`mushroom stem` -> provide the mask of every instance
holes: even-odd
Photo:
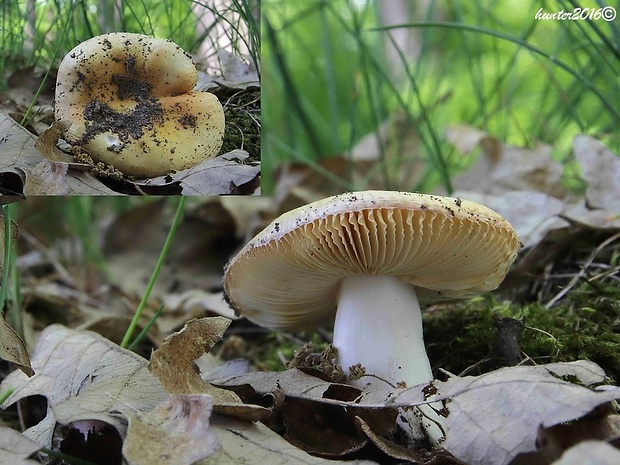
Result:
[[[349,367],[358,363],[365,367],[366,373],[374,375],[393,385],[404,381],[408,387],[430,383],[434,379],[425,348],[423,338],[421,309],[414,288],[393,276],[360,275],[345,278],[341,284],[335,321],[333,342],[338,351],[338,360],[347,374]],[[443,426],[444,421],[430,405],[421,405],[418,410],[427,418],[422,420],[422,427],[435,445],[443,435],[436,422]],[[364,391],[390,389],[390,385],[374,377],[364,377],[351,383]],[[412,430],[420,428],[420,420],[416,419],[415,413],[403,412]],[[432,405],[439,409],[442,405]],[[413,421],[418,425],[410,425]]]

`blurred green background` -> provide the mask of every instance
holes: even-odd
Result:
[[[77,44],[99,34],[118,31],[139,33],[170,39],[189,52],[195,53],[206,43],[218,48],[224,35],[232,44],[234,49],[247,51],[255,62],[259,63],[260,31],[258,20],[259,0],[179,0],[0,0],[0,90],[6,87],[4,80],[8,71],[31,65],[46,67],[59,60]],[[240,33],[246,27],[248,32]]]
[[[456,123],[472,125],[507,143],[533,148],[538,140],[553,145],[553,156],[570,166],[572,137],[583,132],[599,139],[617,153],[620,147],[620,19],[606,21],[600,17],[618,11],[618,1],[531,1],[509,0],[474,2],[463,0],[448,1],[310,0],[262,0],[263,113],[263,191],[272,191],[274,171],[285,162],[298,162],[311,168],[318,177],[331,178],[324,160],[342,158],[352,164],[353,149],[363,135],[375,131],[386,119],[395,139],[413,138],[414,145],[396,144],[379,148],[379,164],[396,166],[381,168],[384,188],[427,191],[441,185],[449,192],[453,176],[471,162],[455,152],[445,139],[446,129]],[[553,13],[561,10],[592,18],[566,21],[536,19],[537,13]],[[422,170],[415,180],[400,186],[396,170]],[[338,173],[341,190],[360,188],[347,174]]]

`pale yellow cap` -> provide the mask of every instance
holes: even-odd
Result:
[[[223,142],[224,116],[222,107],[215,95],[205,92],[191,92],[197,81],[197,72],[192,60],[179,46],[168,40],[130,33],[110,33],[95,37],[80,44],[68,53],[62,61],[58,71],[55,99],[55,118],[59,121],[70,121],[72,124],[65,136],[68,142],[84,147],[95,160],[110,164],[126,174],[142,177],[153,177],[188,168],[217,155]]]
[[[224,292],[231,307],[255,323],[270,328],[307,329],[334,318],[340,281],[344,278],[355,275],[390,275],[414,286],[421,303],[470,297],[495,289],[503,280],[519,249],[520,243],[511,225],[496,212],[477,203],[455,198],[390,191],[365,191],[338,195],[295,209],[280,216],[248,243],[225,267]],[[382,308],[377,308],[377,319],[381,318]]]

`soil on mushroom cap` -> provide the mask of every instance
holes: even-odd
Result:
[[[86,124],[84,133],[80,142],[81,146],[98,135],[105,132],[111,132],[117,135],[122,143],[130,143],[130,138],[138,139],[142,136],[145,130],[151,130],[157,124],[162,124],[164,112],[163,108],[159,100],[155,98],[141,100],[134,110],[127,114],[114,110],[107,105],[95,100],[91,101],[86,107],[84,113]]]

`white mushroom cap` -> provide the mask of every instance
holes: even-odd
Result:
[[[230,305],[253,322],[266,327],[296,329],[309,328],[333,319],[337,307],[340,284],[344,278],[357,275],[389,275],[413,286],[421,303],[470,297],[495,289],[504,278],[519,249],[519,241],[511,225],[496,212],[477,203],[455,198],[389,191],[366,191],[338,195],[292,210],[275,220],[244,247],[225,267],[224,290]]]
[[[179,46],[168,40],[130,33],[111,33],[95,37],[80,44],[67,54],[59,67],[55,99],[55,119],[69,121],[73,124],[65,135],[68,142],[85,147],[94,159],[111,165],[128,175],[150,177],[188,168],[217,155],[222,145],[224,130],[224,113],[221,105],[215,95],[205,92],[191,92],[197,81],[197,72],[191,58]]]

